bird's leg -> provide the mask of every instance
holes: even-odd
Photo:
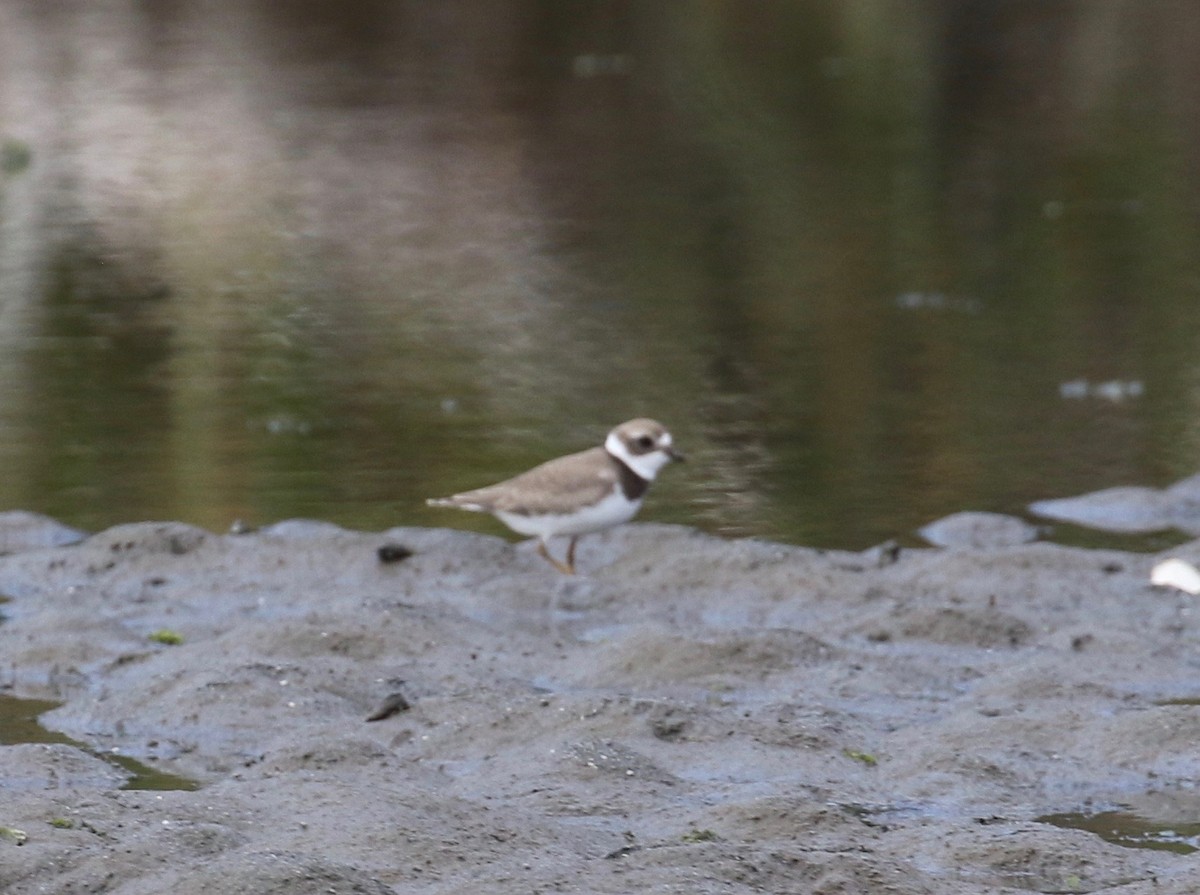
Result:
[[[579,536],[572,536],[570,540],[566,556],[566,565],[570,573],[574,575],[575,569],[575,551]]]
[[[574,574],[574,570],[572,558],[573,550],[573,542],[568,554],[568,561],[565,565],[553,557],[548,551],[546,541],[539,538],[537,550],[539,554],[559,571],[564,574]]]

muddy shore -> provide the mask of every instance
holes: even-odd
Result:
[[[218,535],[173,522],[119,526],[64,547],[31,515],[3,529],[8,556],[0,557],[0,694],[60,701],[40,722],[77,743],[0,745],[0,826],[24,832],[23,845],[0,837],[0,891],[7,893],[386,893],[673,892],[938,893],[1113,892],[1136,895],[1200,892],[1200,853],[1131,847],[1051,819],[1130,811],[1162,829],[1200,824],[1200,612],[1196,597],[1148,585],[1150,568],[1166,555],[1200,560],[1200,540],[1155,556],[1038,544],[845,553],[712,537],[687,528],[639,523],[582,541],[576,578],[559,576],[525,544],[448,530],[408,529],[362,534],[315,522],[287,522],[254,533]],[[194,791],[130,789],[113,753],[197,782]]]

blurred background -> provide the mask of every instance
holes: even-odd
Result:
[[[1164,485],[1200,469],[1200,4],[1190,0],[714,0],[408,0],[56,0],[0,0],[0,509],[35,509],[89,530],[144,519],[179,519],[216,530],[304,515],[366,530],[413,523],[505,531],[494,520],[426,508],[422,499],[488,483],[561,453],[597,445],[612,424],[639,414],[667,422],[692,461],[662,475],[641,517],[816,546],[863,548],[960,509],[1018,512],[1030,501],[1123,484]]]

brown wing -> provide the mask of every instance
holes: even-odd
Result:
[[[603,448],[598,447],[549,461],[511,479],[486,487],[455,495],[450,500],[456,505],[477,507],[486,512],[508,512],[520,514],[562,513],[573,503],[598,501],[611,491],[618,478],[616,464]]]

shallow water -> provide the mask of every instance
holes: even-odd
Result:
[[[46,728],[38,720],[39,716],[58,707],[60,703],[48,700],[24,699],[0,694],[0,746],[29,743],[49,743],[70,745],[112,764],[131,775],[121,788],[133,790],[193,790],[197,788],[196,782],[180,776],[156,770],[129,756],[112,751],[94,750],[65,735]]]
[[[693,463],[664,473],[644,517],[821,546],[865,547],[960,509],[1019,511],[1028,501],[1128,483],[1162,485],[1196,471],[1200,292],[1197,179],[1200,8],[1168,2],[959,5],[927,2],[710,4],[349,4],[212,3],[205,6],[5,1],[0,18],[0,508],[36,509],[90,530],[129,520],[170,517],[217,529],[307,515],[366,530],[413,523],[502,530],[489,520],[424,508],[422,499],[503,478],[552,455],[593,445],[615,421],[646,413],[670,423]]]
[[[1037,819],[1041,822],[1068,829],[1079,829],[1094,833],[1109,842],[1131,848],[1145,848],[1176,852],[1180,854],[1190,854],[1200,849],[1200,822],[1182,823],[1158,820],[1127,810],[1108,810],[1094,813],[1077,812],[1048,815]]]

